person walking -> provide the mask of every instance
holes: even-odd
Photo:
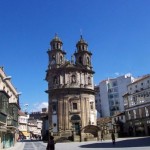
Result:
[[[116,141],[115,140],[115,135],[113,131],[112,130],[111,136],[113,145],[114,145]]]
[[[45,150],[55,150],[55,146],[54,137],[52,136],[50,136],[47,146],[47,149]]]
[[[103,140],[104,142],[104,135],[102,131],[101,133],[101,142]]]

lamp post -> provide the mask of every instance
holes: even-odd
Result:
[[[79,130],[80,142],[82,141],[81,131],[81,127],[82,127],[80,123],[79,125]]]
[[[9,80],[13,77],[10,76],[6,76],[8,77],[3,78],[3,81]]]
[[[74,125],[73,122],[71,128],[72,126],[72,141],[74,141]]]

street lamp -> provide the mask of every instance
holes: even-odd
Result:
[[[23,93],[21,92],[19,92],[18,91],[17,96],[19,96]]]
[[[9,76],[6,76],[8,77],[4,77],[3,80],[4,81],[9,80],[13,77]]]
[[[80,142],[82,141],[81,134],[81,127],[82,127],[80,122],[79,126],[79,130]]]
[[[71,128],[72,126],[72,141],[74,141],[74,125],[73,122]]]

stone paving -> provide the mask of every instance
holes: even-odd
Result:
[[[55,150],[91,150],[95,149],[100,150],[111,150],[115,148],[115,149],[120,150],[150,150],[150,137],[140,137],[138,138],[123,138],[117,139],[116,143],[114,146],[111,141],[112,140],[100,141],[79,142],[63,143],[56,143],[55,148]],[[41,142],[43,141],[23,141],[25,142],[20,142],[16,143],[14,147],[8,148],[5,150],[46,150],[46,145],[48,144]]]

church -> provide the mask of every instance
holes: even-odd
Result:
[[[46,80],[48,83],[48,90],[46,91],[48,94],[48,102],[49,106],[48,110],[49,126],[49,133],[56,138],[65,137],[69,139],[72,138],[73,141],[83,141],[92,138],[98,138],[98,128],[96,125],[96,119],[95,96],[94,89],[93,76],[94,72],[92,67],[91,60],[92,53],[88,49],[88,43],[84,40],[82,35],[79,40],[76,44],[76,49],[74,53],[71,57],[71,60],[69,61],[65,58],[66,54],[66,51],[62,49],[63,43],[59,37],[56,35],[50,42],[50,47],[47,52],[49,60],[48,63],[48,67],[46,71]]]

